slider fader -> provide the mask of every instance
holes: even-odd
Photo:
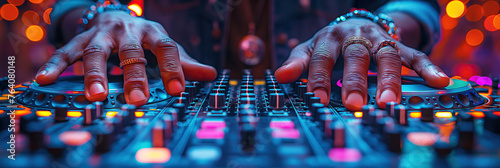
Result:
[[[151,97],[147,105],[136,107],[125,103],[120,77],[110,77],[110,94],[104,102],[90,102],[83,96],[83,86],[77,85],[79,77],[69,77],[58,80],[55,84],[44,86],[31,82],[16,86],[16,107],[10,107],[5,98],[6,94],[2,95],[0,110],[1,167],[161,167],[376,167],[500,167],[500,117],[498,87],[481,86],[482,90],[473,89],[477,86],[469,81],[455,79],[454,85],[441,90],[426,87],[415,78],[404,78],[403,95],[401,104],[390,102],[384,110],[375,105],[369,88],[369,102],[359,111],[349,111],[341,104],[339,87],[333,88],[331,102],[326,106],[312,93],[307,91],[307,79],[288,84],[279,84],[270,69],[266,71],[265,79],[254,79],[250,70],[244,70],[242,78],[232,79],[228,70],[223,70],[214,82],[187,82],[185,90],[179,97],[168,96],[160,81],[150,80]],[[9,160],[11,145],[4,143],[11,141],[11,135],[15,136],[15,160]],[[12,120],[16,124],[14,133],[7,129]],[[10,110],[15,111],[15,119],[10,119]]]

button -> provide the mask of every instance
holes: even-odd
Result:
[[[121,106],[121,112],[116,115],[122,115],[122,121],[124,125],[125,126],[129,126],[127,125],[134,124],[135,122],[135,116],[136,106],[134,105],[126,104]]]
[[[401,105],[396,105],[394,108],[394,114],[393,119],[398,122],[395,122],[401,125],[407,126],[408,124],[408,116],[407,112],[408,112],[405,106]]]
[[[389,151],[397,153],[400,153],[402,148],[403,143],[402,141],[402,137],[401,133],[402,131],[399,125],[395,125],[395,124],[389,122],[385,127],[384,136],[387,147]]]
[[[299,99],[299,100],[303,100],[304,99],[304,95],[307,91],[307,86],[305,85],[299,85],[298,84],[296,93]]]
[[[210,98],[209,104],[210,108],[215,109],[221,109],[225,107],[226,97],[226,95],[222,93],[212,93],[211,92],[209,100]]]
[[[177,124],[178,120],[177,121],[178,110],[175,108],[167,108],[164,114],[164,116],[169,116],[169,118],[170,118],[172,122],[171,121],[172,129],[174,130],[177,128]]]
[[[308,102],[307,107],[312,107],[310,106],[314,103],[320,103],[320,98],[318,97],[311,97]]]
[[[345,147],[346,142],[345,141],[346,139],[345,128],[342,122],[338,120],[336,121],[335,121],[330,124],[332,133],[331,132],[332,138],[332,143],[333,147]]]
[[[279,109],[284,107],[284,94],[282,93],[270,93],[269,102],[269,106],[274,109]]]
[[[197,88],[194,86],[190,85],[186,85],[185,88],[185,92],[189,93],[191,100],[195,100],[193,99],[196,98],[198,93]]]
[[[304,99],[303,100],[306,105],[308,104],[310,98],[313,97],[314,97],[314,93],[312,92],[308,92],[304,94]]]
[[[164,128],[163,129],[164,139],[168,140],[169,139],[172,137],[173,129],[174,126],[172,122],[172,116],[169,114],[164,114],[161,118],[161,120],[163,123]]]
[[[97,133],[95,134],[96,138],[96,143],[94,148],[95,152],[100,154],[108,152],[110,150],[113,143],[116,137],[116,134],[113,133],[111,127],[101,127],[103,128],[99,129]]]
[[[314,117],[314,121],[320,121],[321,116],[326,115],[332,115],[333,113],[333,112],[331,109],[327,108],[319,108],[313,116]]]
[[[388,102],[387,101],[385,110],[387,114],[387,115],[392,116],[394,116],[394,108],[397,104],[397,102]]]
[[[375,107],[372,105],[364,105],[361,110],[363,114],[362,117],[362,123],[365,125],[373,125],[375,121],[375,117],[374,113],[375,111]]]
[[[83,118],[84,116],[83,123],[81,124],[85,125],[89,125],[93,124],[93,122],[96,118],[96,108],[94,104],[90,104],[86,106],[84,111],[83,114]]]
[[[186,108],[184,104],[180,103],[176,103],[171,106],[176,109],[177,109],[177,120],[180,121],[184,121],[185,119],[186,113],[185,115],[186,109]]]
[[[94,105],[95,109],[95,114],[97,119],[103,119],[104,116],[102,115],[104,114],[103,107],[103,103],[101,102],[93,102],[92,104]]]
[[[67,114],[68,108],[66,107],[56,107],[54,111],[55,111],[55,115],[54,120],[57,122],[62,122],[67,121]]]
[[[178,97],[174,100],[176,100],[175,103],[179,103],[184,104],[185,107],[189,107],[189,103],[187,99],[187,97],[185,97],[181,96],[183,97]]]
[[[434,111],[433,106],[429,105],[425,105],[423,106],[422,106],[420,110],[421,110],[421,121],[428,122],[433,122],[434,120]]]
[[[309,109],[311,110],[309,110],[311,114],[311,117],[316,121],[319,117],[319,115],[317,115],[318,109],[323,108],[324,106],[323,104],[319,103],[313,103],[311,107]]]
[[[164,142],[165,134],[165,123],[161,120],[157,120],[154,125],[151,132],[151,136],[152,146],[155,147],[165,147],[166,145],[165,140]]]
[[[245,123],[247,124],[242,124],[240,130],[240,135],[241,139],[240,141],[242,148],[243,151],[249,152],[254,150],[255,142],[256,141],[255,138],[256,130],[255,126],[249,123]]]

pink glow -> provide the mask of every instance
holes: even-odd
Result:
[[[219,129],[199,129],[196,133],[196,137],[199,139],[223,139],[225,134],[223,130]]]
[[[476,82],[480,77],[481,76],[473,76],[468,79],[471,81],[472,81]]]
[[[359,161],[362,157],[361,153],[356,149],[350,148],[333,148],[329,151],[328,155],[331,160],[337,162],[355,162]]]
[[[341,80],[343,79],[339,79],[336,84],[340,87],[342,87],[342,85]]]
[[[226,124],[225,121],[221,120],[204,120],[201,124],[201,129],[221,129],[226,128]]]
[[[477,84],[482,86],[485,85],[492,85],[492,79],[491,79],[488,77],[482,77],[478,78],[476,82]]]
[[[300,132],[296,129],[274,129],[272,133],[273,138],[279,138],[294,139],[298,139],[300,136]]]
[[[290,120],[278,120],[274,121],[271,121],[270,123],[270,127],[273,129],[290,129],[294,128],[294,122],[293,122]]]

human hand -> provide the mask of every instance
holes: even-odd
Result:
[[[343,42],[349,38],[355,36],[360,36],[365,38],[373,44],[373,47],[369,49],[361,44],[353,44],[346,47],[343,55],[344,59],[344,68],[342,84],[342,101],[347,109],[354,111],[360,110],[363,105],[367,103],[367,77],[370,60],[375,60],[377,67],[377,81],[376,102],[379,107],[385,108],[386,102],[401,102],[401,65],[414,70],[420,76],[431,86],[436,87],[446,87],[449,83],[449,79],[443,71],[432,63],[425,54],[412,48],[408,47],[389,36],[385,30],[375,23],[367,19],[353,18],[332,26],[328,26],[319,31],[309,40],[299,45],[293,49],[289,58],[275,73],[278,82],[283,83],[289,83],[298,79],[302,73],[309,68],[307,91],[315,93],[315,96],[320,97],[323,104],[328,104],[330,98],[331,82],[330,84],[331,73],[336,60],[341,53]],[[395,41],[399,52],[391,46],[382,47],[376,54],[370,55],[370,51],[377,49],[378,45],[387,40]]]
[[[68,66],[83,58],[85,86],[85,96],[90,101],[104,101],[108,94],[108,84],[106,68],[106,62],[112,52],[118,52],[119,59],[122,61],[132,58],[144,58],[144,54],[143,49],[148,49],[152,51],[157,58],[162,80],[167,92],[173,96],[179,95],[184,90],[185,80],[210,81],[216,78],[216,71],[213,67],[199,63],[188,55],[183,48],[170,38],[163,26],[158,23],[137,17],[133,17],[122,11],[108,11],[100,14],[89,24],[90,28],[76,36],[64,46],[54,52],[51,58],[40,69],[36,77],[37,84],[48,84],[53,83],[66,68]],[[123,67],[124,83],[124,94],[127,103],[139,106],[146,104],[149,98],[149,87],[144,63],[136,63],[127,65]]]

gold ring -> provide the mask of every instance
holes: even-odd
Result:
[[[147,65],[147,60],[144,58],[129,58],[131,59],[127,59],[121,62],[120,63],[120,68],[122,68],[127,65],[139,63],[145,63],[143,64]]]
[[[382,48],[388,46],[392,47],[398,54],[399,52],[399,50],[397,45],[396,42],[389,40],[385,40],[379,44],[376,50],[372,51],[372,52],[375,56],[377,52]]]
[[[342,49],[342,52],[343,56],[347,47],[353,44],[360,44],[364,46],[368,49],[368,52],[370,52],[372,47],[372,43],[367,39],[361,36],[351,36],[346,40],[344,41]]]

